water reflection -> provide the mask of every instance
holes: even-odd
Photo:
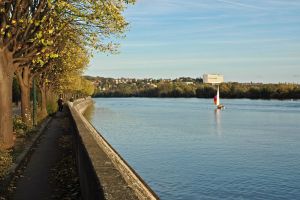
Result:
[[[221,119],[221,112],[223,112],[219,109],[215,109],[214,113],[215,125],[216,132],[218,135],[222,135]]]

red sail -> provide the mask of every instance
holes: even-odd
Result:
[[[217,96],[218,95],[214,96],[214,104],[217,105]]]

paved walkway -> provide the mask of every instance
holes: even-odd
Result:
[[[77,170],[72,144],[74,142],[73,137],[74,129],[67,111],[65,112],[58,112],[50,122],[34,147],[34,149],[25,167],[20,176],[22,178],[17,178],[14,184],[16,188],[12,193],[12,199],[21,200],[27,200],[64,199],[74,200],[81,199],[81,195]],[[95,140],[90,135],[90,143],[97,161],[97,165],[96,169],[99,176],[99,180],[103,190],[102,197],[106,199],[121,200],[134,200],[138,198],[132,189],[128,185],[121,174],[113,164],[106,154],[98,146]],[[94,176],[88,173],[87,177]]]
[[[59,148],[59,139],[66,131],[69,132],[64,121],[67,117],[65,112],[62,112],[55,115],[40,138],[30,159],[21,177],[16,184],[16,188],[14,192],[13,199],[19,200],[36,199],[42,200],[45,199],[52,199],[54,190],[53,185],[50,180],[51,170],[61,158],[61,148]]]

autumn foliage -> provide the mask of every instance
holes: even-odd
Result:
[[[92,89],[91,84],[81,78],[84,69],[85,69],[94,50],[112,52],[117,50],[116,38],[121,37],[124,33],[128,24],[122,14],[128,3],[134,3],[134,1],[120,0],[113,1],[109,0],[85,0],[79,1],[71,0],[52,1],[54,0],[12,0],[4,1],[0,0],[0,94],[1,98],[0,105],[0,142],[3,148],[8,148],[13,146],[12,101],[12,91],[13,77],[17,78],[20,86],[21,94],[22,119],[27,125],[31,124],[31,118],[30,89],[32,86],[32,79],[36,80],[42,96],[41,112],[46,116],[46,104],[47,98],[45,98],[50,91],[55,93],[66,92],[72,93],[72,91],[81,92],[87,95],[92,94]]]

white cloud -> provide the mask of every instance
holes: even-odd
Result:
[[[265,8],[259,6],[255,6],[250,4],[241,3],[240,1],[222,0],[216,0],[222,3],[228,4],[235,7],[253,9],[265,10]]]

